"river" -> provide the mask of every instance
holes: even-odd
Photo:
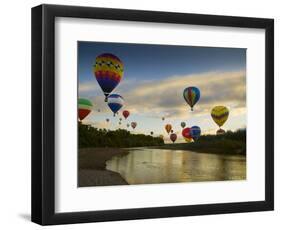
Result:
[[[133,149],[129,149],[129,154],[124,156],[116,156],[106,162],[106,169],[120,173],[123,178],[130,184],[142,184],[165,183],[185,182],[206,181],[238,180],[242,180],[246,179],[246,157],[239,155],[215,154],[199,153],[183,150],[169,150],[157,149],[135,148]]]

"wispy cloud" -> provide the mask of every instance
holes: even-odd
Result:
[[[224,105],[232,109],[236,109],[241,110],[241,108],[245,108],[246,102],[246,80],[244,71],[240,71],[236,72],[215,72],[200,74],[181,76],[173,76],[167,79],[154,81],[147,83],[136,85],[123,93],[127,107],[138,113],[163,114],[169,117],[180,117],[186,114],[186,111],[190,109],[185,102],[182,95],[184,88],[191,86],[197,86],[201,92],[201,98],[199,102],[195,107],[195,116],[199,116],[208,112],[210,112],[211,108],[216,105]]]
[[[92,81],[82,82],[84,83],[79,83],[78,89],[79,93],[79,95],[88,94],[94,92],[98,89],[97,82],[95,82],[94,78]]]

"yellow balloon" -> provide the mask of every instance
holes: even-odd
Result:
[[[184,137],[185,141],[188,143],[192,142],[193,139],[192,138],[188,138]]]
[[[219,127],[223,126],[223,125],[227,120],[229,115],[229,111],[227,107],[223,106],[216,106],[212,109],[211,114],[211,115],[214,121]]]

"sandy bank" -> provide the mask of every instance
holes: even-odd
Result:
[[[119,173],[107,170],[106,169],[106,161],[110,159],[114,156],[121,155],[125,155],[129,152],[123,149],[113,148],[85,148],[79,149],[78,156],[78,187],[95,186],[120,185],[124,185],[128,184],[121,176]]]

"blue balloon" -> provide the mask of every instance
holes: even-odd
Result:
[[[109,107],[112,111],[114,113],[114,117],[115,115],[122,107],[124,103],[124,101],[123,97],[117,94],[112,94],[108,96],[108,102],[107,102]]]
[[[192,126],[190,130],[190,134],[194,141],[198,140],[201,134],[201,130],[200,127],[196,126]]]

